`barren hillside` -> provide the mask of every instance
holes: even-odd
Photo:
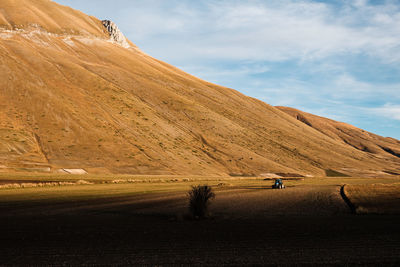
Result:
[[[353,147],[358,150],[372,154],[377,157],[386,158],[390,163],[390,159],[395,160],[400,157],[400,142],[397,140],[392,138],[380,136],[356,127],[352,125],[318,116],[292,108],[279,106],[277,108],[292,116],[303,123],[336,140]],[[398,174],[395,172],[390,172],[390,164],[389,164],[386,171],[387,173]]]
[[[56,171],[62,168],[83,168],[89,172],[147,174],[213,174],[258,175],[264,173],[295,173],[303,175],[325,175],[325,170],[331,169],[348,174],[390,175],[386,171],[394,173],[400,172],[400,158],[392,153],[375,153],[358,148],[353,141],[346,143],[340,138],[307,125],[279,109],[230,89],[201,80],[143,53],[131,41],[120,42],[122,35],[114,25],[112,35],[100,20],[47,0],[1,0],[0,8],[0,170],[6,171],[22,169],[48,171]],[[391,145],[383,145],[380,140],[388,140],[374,136],[367,147],[376,148],[382,145],[398,154],[399,141],[390,139]],[[354,136],[355,140],[361,140],[363,136]]]

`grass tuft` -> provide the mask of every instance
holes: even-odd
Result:
[[[208,216],[208,209],[210,202],[210,200],[215,198],[215,195],[211,187],[207,185],[199,185],[197,186],[192,186],[192,189],[188,192],[189,200],[189,210],[191,214],[194,218],[204,218]]]

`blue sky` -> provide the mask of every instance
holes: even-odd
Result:
[[[205,0],[201,1],[179,0],[56,0],[56,2],[67,5],[102,19],[110,19],[117,23],[126,36],[148,54],[178,67],[200,78],[235,89],[273,105],[290,106],[319,115],[346,122],[375,133],[400,139],[400,1],[334,0],[330,1],[292,0],[269,1],[253,0]]]

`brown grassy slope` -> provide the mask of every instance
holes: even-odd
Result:
[[[389,162],[396,160],[400,157],[400,142],[392,138],[383,137],[363,130],[351,125],[311,114],[289,107],[276,107],[279,109],[294,117],[309,126],[334,139],[362,151],[373,154],[378,157],[384,158]],[[396,173],[395,171],[390,171],[392,165],[388,164],[386,171]]]
[[[48,0],[1,0],[0,7],[0,25],[8,30],[18,29],[40,28],[52,33],[78,33],[82,35],[94,35],[100,37],[105,37],[106,35],[105,31],[100,27],[101,23],[98,19],[92,17],[72,8],[56,4],[52,1]]]
[[[230,89],[212,84],[189,75],[176,68],[148,56],[135,48],[127,49],[108,41],[108,37],[101,34],[103,30],[100,21],[47,0],[25,0],[26,8],[41,11],[42,17],[32,16],[21,17],[16,15],[21,7],[15,5],[16,1],[7,0],[0,3],[1,16],[9,19],[0,24],[3,29],[0,33],[0,139],[0,167],[19,167],[84,168],[90,171],[123,173],[182,174],[258,174],[268,172],[286,172],[321,175],[325,169],[353,168],[359,170],[382,171],[388,164],[388,160],[360,151],[307,126],[274,107]],[[24,26],[24,31],[8,32],[10,21],[17,25],[26,25],[30,21],[55,34],[50,35],[45,32],[32,31],[31,27]],[[392,169],[400,171],[399,160],[390,158]],[[74,15],[79,20],[71,26],[67,19]],[[60,28],[49,26],[48,17],[52,18]],[[60,11],[60,15],[51,15],[53,11]]]

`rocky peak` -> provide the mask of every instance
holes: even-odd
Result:
[[[119,29],[115,23],[109,20],[103,20],[102,22],[104,26],[107,30],[109,34],[112,41],[119,44],[124,47],[127,48],[131,47],[130,46],[126,38],[122,32]]]

